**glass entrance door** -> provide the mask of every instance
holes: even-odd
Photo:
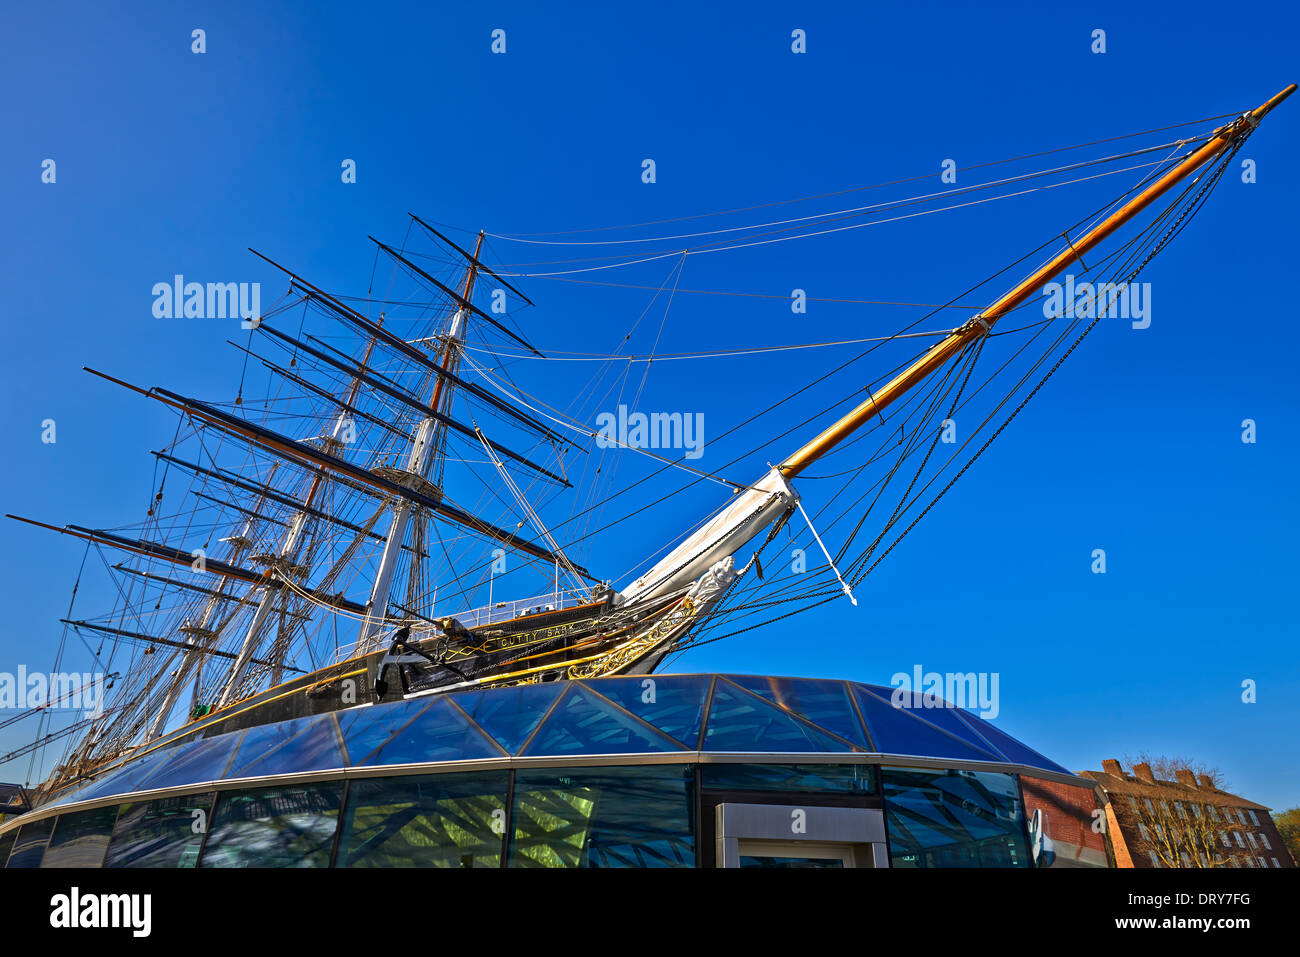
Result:
[[[740,840],[738,844],[738,859],[740,868],[850,868],[856,866],[853,846],[848,844],[813,844],[808,842],[786,843]]]

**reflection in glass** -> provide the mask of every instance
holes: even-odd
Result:
[[[0,836],[0,870],[5,867],[16,836],[16,830],[12,830]]]
[[[790,857],[739,856],[739,866],[743,868],[843,868],[843,860],[839,858]]]
[[[155,774],[140,783],[138,790],[153,790],[182,785],[218,780],[224,777],[237,745],[245,732],[239,731],[200,740],[183,748]]]
[[[978,761],[1001,761],[1001,757],[976,743],[976,736],[968,732],[964,737],[958,737],[948,733],[926,720],[932,712],[941,710],[921,707],[894,707],[892,695],[881,689],[882,698],[861,685],[855,686],[854,691],[878,752],[887,754],[923,756]],[[923,696],[918,695],[909,703],[907,693],[899,696],[900,704],[912,704],[919,699],[923,704]]]
[[[429,762],[483,758],[504,757],[502,750],[449,701],[441,698],[436,700],[411,721],[392,735],[390,739],[363,759],[353,754],[354,764],[374,765]]]
[[[849,697],[846,685],[843,681],[752,676],[732,676],[730,680],[860,747],[867,748],[867,742]]]
[[[332,782],[327,784],[288,786],[242,791],[224,792],[220,795],[200,864],[201,867],[285,867],[304,868],[328,866],[340,808],[342,782]]]
[[[508,861],[511,867],[692,867],[695,863],[693,815],[693,766],[668,765],[612,768],[521,769],[516,772],[512,836]]]
[[[361,779],[352,780],[337,861],[338,867],[500,867],[505,828],[505,810],[509,779],[508,771],[497,772]]]
[[[27,824],[18,829],[18,834],[10,854],[7,867],[11,869],[39,867],[54,823],[54,818],[48,818]]]
[[[681,751],[682,745],[575,683],[549,715],[523,751],[527,755],[611,754]]]
[[[1022,805],[1017,781],[1014,775],[983,772],[913,770],[884,768],[881,773],[892,867],[1026,867],[1030,864]]]
[[[783,710],[719,677],[715,685],[703,747],[704,751],[851,752],[851,745],[835,738],[792,716]]]
[[[248,729],[226,777],[249,777],[338,768],[344,765],[339,736],[333,714],[324,714]]]
[[[867,765],[762,765],[701,763],[701,786],[707,789],[749,791],[798,791],[870,794],[875,792],[875,767]]]
[[[192,868],[196,866],[205,830],[208,826],[214,796],[211,792],[122,805],[104,863],[105,868]]]
[[[693,751],[697,747],[710,680],[708,676],[657,676],[611,677],[583,681],[583,685],[615,702],[626,710],[669,735]]]
[[[41,864],[41,868],[72,867],[98,868],[102,865],[119,808],[115,805],[86,811],[62,815],[58,820]]]

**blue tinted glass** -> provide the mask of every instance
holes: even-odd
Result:
[[[682,745],[618,709],[575,683],[530,741],[523,754],[532,755],[554,755],[640,753],[683,750]]]
[[[846,685],[841,681],[748,676],[728,676],[730,680],[762,696],[766,699],[857,745],[866,748],[867,743],[849,697]]]
[[[326,784],[290,786],[244,791],[230,791],[220,793],[200,862],[200,867],[251,867],[322,868],[329,865],[341,800],[342,782],[331,782]]]
[[[8,869],[36,868],[40,866],[54,823],[54,818],[47,818],[40,821],[27,824],[18,829],[17,836],[9,856],[7,865]]]
[[[708,789],[721,790],[839,792],[859,794],[875,793],[875,767],[870,765],[764,765],[703,763],[701,767],[701,786]]]
[[[881,699],[859,685],[854,691],[877,749],[881,753],[985,761],[1000,760],[997,756],[955,737],[924,721],[912,713],[912,709],[895,708],[888,699]]]
[[[937,771],[883,768],[882,779],[891,861],[893,867],[1030,867],[1021,799],[1014,775],[967,771]]]
[[[439,698],[412,721],[397,732],[374,752],[358,763],[367,765],[430,762],[497,757],[502,757],[503,753],[485,734],[476,727],[448,700]]]
[[[695,863],[693,807],[693,765],[642,766],[637,767],[520,769],[515,774],[513,828],[508,858],[510,867],[693,867]]]
[[[398,702],[348,709],[337,714],[337,719],[344,739],[348,762],[353,765],[362,763],[399,730],[430,705],[429,698],[418,698]]]
[[[911,717],[931,724],[960,739],[965,743],[987,754],[986,760],[1001,761],[1004,757],[983,738],[973,732],[970,725],[962,719],[967,716],[959,713],[961,709],[950,705],[942,698],[922,693],[875,687],[869,687],[869,691],[877,697],[888,702],[892,707],[895,700],[901,705],[900,709]]]
[[[959,716],[973,727],[976,733],[988,739],[990,744],[1003,753],[1010,762],[1068,774],[1068,770],[1002,732],[987,721],[968,714],[963,714]]]
[[[210,792],[205,794],[187,795],[122,805],[104,863],[105,868],[196,868],[204,830],[194,825],[209,820],[215,794]]]
[[[850,746],[777,708],[762,699],[720,678],[716,682],[702,751],[849,752]]]
[[[336,867],[393,867],[500,868],[505,834],[506,798],[509,786],[509,771],[497,771],[354,779],[350,784]]]
[[[5,867],[17,833],[16,829],[0,835],[0,870]]]
[[[41,864],[42,868],[74,867],[85,868],[96,868],[101,867],[119,809],[114,806],[61,815],[58,819]]]
[[[564,688],[565,682],[542,683],[456,694],[455,700],[483,730],[496,739],[509,754],[516,754]]]
[[[639,676],[594,679],[582,682],[586,687],[610,699],[631,713],[671,736],[693,751],[697,746],[710,679],[706,676]]]
[[[173,752],[174,757],[160,768],[157,773],[140,783],[137,789],[152,790],[192,783],[220,780],[225,774],[235,750],[244,732],[234,732],[197,741]]]
[[[194,746],[193,742],[182,745],[158,749],[128,762],[99,780],[74,793],[69,795],[58,803],[87,800],[108,795],[128,793],[137,789],[138,784],[187,747]]]
[[[242,742],[227,777],[248,777],[343,767],[344,763],[333,714],[325,714],[249,729]]]

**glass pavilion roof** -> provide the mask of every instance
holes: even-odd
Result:
[[[328,713],[183,742],[138,756],[54,803],[60,805],[129,793],[226,780],[339,769],[500,758],[700,752],[867,754],[1023,765],[1065,775],[1070,772],[968,711],[952,707],[925,707],[918,693],[908,708],[891,705],[892,688],[839,680],[726,675],[653,675],[577,680],[450,693]]]

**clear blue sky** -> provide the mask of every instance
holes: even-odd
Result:
[[[197,279],[261,281],[272,299],[284,283],[245,248],[259,248],[329,289],[364,294],[374,256],[366,234],[400,243],[409,211],[469,229],[522,233],[627,223],[749,205],[933,172],[946,157],[970,165],[1253,107],[1297,77],[1295,4],[1050,5],[793,3],[588,5],[371,3],[7,4],[0,18],[3,365],[3,511],[99,527],[139,521],[147,504],[152,458],[175,426],[169,414],[79,371],[86,363],[142,384],[228,400],[241,365],[221,325],[152,318],[150,287],[180,271]],[[1239,792],[1278,809],[1300,803],[1300,679],[1295,626],[1297,425],[1294,266],[1300,98],[1280,107],[1247,145],[1259,182],[1228,176],[1195,224],[1143,276],[1155,287],[1151,329],[1105,323],[963,481],[847,603],[687,654],[674,669],[833,676],[885,683],[899,670],[999,672],[1002,728],[1075,770],[1140,750],[1188,754],[1223,768]],[[1113,184],[826,239],[687,260],[682,287],[916,302],[943,302],[1117,193]],[[918,318],[916,309],[817,304],[795,325],[784,301],[679,296],[665,326],[661,352],[872,336]],[[82,551],[76,542],[6,521],[0,527],[6,622],[0,633],[0,670],[48,667]],[[715,433],[851,353],[824,351],[656,371],[649,407],[705,411]],[[517,317],[542,347],[607,351],[645,305],[645,298],[536,279],[526,286],[538,307]],[[621,567],[718,503],[704,490],[583,556],[591,568]],[[23,742],[26,724],[0,731],[0,752]],[[507,55],[489,53],[492,29],[507,30]],[[1090,574],[1090,553],[1105,547],[1109,573]],[[807,30],[808,54],[789,52],[793,28]],[[1258,421],[1258,444],[1239,441],[1245,417]],[[357,160],[357,184],[340,183],[342,159]],[[639,181],[644,157],[657,160],[658,183]],[[1258,681],[1258,703],[1239,701],[1244,678]],[[57,444],[39,442],[44,418],[57,420]],[[207,53],[190,53],[192,29],[206,29]],[[1095,28],[1107,30],[1107,54],[1089,52]],[[43,159],[56,159],[57,183],[41,183]],[[79,608],[88,614],[108,606],[103,591]],[[500,260],[533,258],[495,242]],[[25,763],[0,769],[0,779],[21,778]],[[662,281],[664,267],[625,281]]]

